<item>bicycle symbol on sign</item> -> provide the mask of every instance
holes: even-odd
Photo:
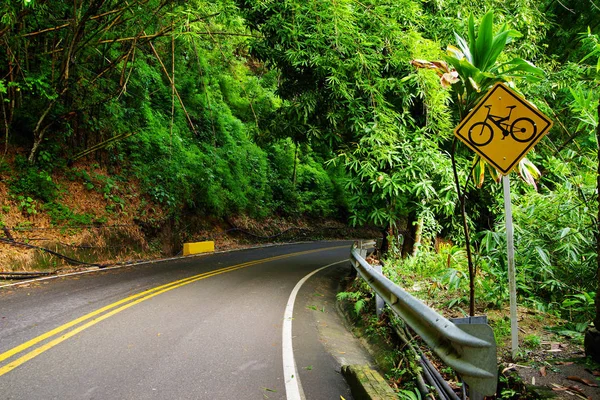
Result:
[[[515,119],[512,123],[509,122],[512,111],[518,106],[507,106],[509,112],[507,116],[503,117],[491,114],[491,105],[486,105],[488,112],[485,120],[476,123],[472,125],[468,132],[468,138],[473,145],[480,147],[485,146],[491,142],[494,136],[494,131],[492,124],[502,131],[502,141],[509,135],[516,141],[524,143],[529,141],[534,138],[537,132],[536,124],[531,119],[524,117]]]

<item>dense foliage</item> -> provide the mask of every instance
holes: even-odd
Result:
[[[443,284],[456,289],[459,300],[466,290],[463,245],[471,244],[480,301],[501,306],[506,300],[502,199],[496,173],[453,139],[452,129],[492,82],[507,81],[556,122],[552,131],[528,156],[513,184],[520,300],[578,322],[581,329],[592,317],[591,300],[597,287],[598,180],[599,11],[584,0],[564,4],[555,0],[401,1],[303,1],[223,0],[215,1],[135,0],[126,3],[107,0],[81,0],[70,3],[42,0],[5,0],[0,6],[0,123],[2,158],[0,170],[14,172],[7,184],[26,215],[43,206],[59,215],[79,218],[64,208],[54,174],[63,173],[93,188],[93,180],[77,168],[77,160],[99,163],[113,173],[100,190],[112,199],[118,214],[120,197],[112,188],[125,181],[139,181],[147,200],[165,208],[173,218],[187,212],[224,218],[233,214],[334,217],[356,224],[375,224],[387,233],[395,265],[429,265]],[[439,238],[452,242],[451,257],[441,261],[433,248]],[[485,39],[472,26],[487,26]],[[445,60],[431,69],[426,62]]]
[[[588,66],[595,65],[596,57],[585,58],[597,27],[598,13],[588,13],[584,2],[575,2],[564,20],[565,6],[557,2],[419,2],[409,1],[391,4],[376,1],[355,3],[343,1],[313,3],[246,1],[239,1],[251,28],[264,36],[251,41],[251,53],[280,72],[278,92],[283,101],[281,114],[303,126],[304,138],[328,141],[338,156],[331,161],[344,166],[349,176],[345,185],[351,194],[352,223],[372,222],[386,228],[394,236],[401,232],[401,254],[418,253],[413,244],[426,236],[431,252],[436,234],[450,239],[458,245],[474,244],[476,265],[471,272],[480,276],[477,286],[484,302],[495,295],[498,306],[506,300],[506,270],[501,191],[496,182],[498,174],[452,140],[451,128],[495,81],[511,81],[518,91],[556,120],[556,128],[517,169],[523,181],[513,181],[513,197],[517,233],[520,300],[579,322],[580,330],[590,318],[590,301],[596,288],[596,253],[594,235],[597,231],[597,207],[594,192],[597,141],[593,132],[598,120],[593,105],[597,101]],[[443,60],[448,64],[413,71],[408,64],[423,66],[420,60]],[[457,216],[462,208],[466,214],[465,229]],[[465,273],[465,263],[458,263],[455,276]],[[457,169],[456,186],[452,178],[451,157]],[[480,24],[485,28],[478,35],[473,26]],[[447,55],[437,49],[449,47]],[[589,25],[589,36],[581,40]],[[495,179],[486,181],[487,171]]]
[[[171,216],[182,216],[181,210],[218,217],[240,214],[262,217],[272,214],[334,217],[345,214],[345,199],[338,169],[326,167],[308,143],[299,147],[284,136],[258,142],[281,101],[275,94],[276,71],[268,71],[256,60],[247,56],[245,26],[231,2],[139,0],[127,3],[112,1],[77,1],[73,3],[11,0],[0,5],[1,20],[0,85],[3,154],[18,153],[14,166],[15,178],[10,184],[11,193],[44,203],[60,203],[59,190],[51,174],[68,169],[72,163],[86,158],[107,167],[120,180],[138,179],[149,200],[168,210]],[[92,190],[91,180],[80,177]]]

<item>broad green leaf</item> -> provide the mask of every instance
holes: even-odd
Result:
[[[476,52],[476,48],[475,47],[476,43],[474,18],[473,14],[469,14],[468,25],[468,35],[470,47],[470,52],[468,53],[472,54]]]
[[[520,58],[513,58],[513,59],[505,63],[499,65],[493,68],[492,71],[498,72],[503,75],[510,76],[516,72],[523,72],[528,74],[525,75],[520,76],[526,78],[529,74],[533,79],[539,79],[544,78],[545,74],[543,70],[537,67],[528,61],[524,60]],[[507,70],[501,71],[504,67],[509,67]]]
[[[504,31],[495,36],[492,43],[490,50],[487,55],[487,58],[483,62],[481,69],[485,71],[487,69],[495,64],[497,58],[505,48],[508,39],[509,33],[508,31]]]
[[[473,63],[476,67],[480,69],[484,69],[484,60],[488,58],[487,56],[491,50],[493,39],[493,12],[489,11],[483,18],[480,24],[478,34],[476,41],[476,54],[473,54]]]
[[[473,54],[470,49],[468,44],[465,39],[464,39],[459,35],[455,32],[455,37],[457,41],[459,47],[466,58],[469,62],[473,63]]]
[[[468,78],[471,85],[476,92],[480,92],[481,90],[479,86],[475,80],[471,77]]]

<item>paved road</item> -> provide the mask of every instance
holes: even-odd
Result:
[[[0,289],[0,399],[292,399],[299,394],[308,399],[352,399],[348,388],[339,372],[339,359],[330,353],[344,353],[321,332],[330,324],[324,317],[331,318],[335,283],[349,271],[349,242],[321,242],[241,251],[123,268],[33,283],[25,287]],[[282,324],[292,325],[293,362],[286,365],[286,340]],[[295,287],[297,294],[292,318],[283,318],[287,307],[289,313]],[[297,285],[307,274],[329,265],[308,279],[302,287]]]

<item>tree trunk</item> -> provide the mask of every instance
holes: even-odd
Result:
[[[393,238],[394,233],[390,223],[387,223],[384,229],[382,229],[382,239],[380,251],[380,258],[382,258],[389,251],[390,245],[389,237],[392,236]]]
[[[5,156],[6,155],[8,151],[9,135],[9,126],[8,119],[5,106],[4,96],[0,93],[0,106],[2,107],[3,121],[3,125],[5,133],[4,147],[4,151],[3,155]]]
[[[475,316],[475,294],[474,283],[476,272],[472,259],[472,256],[470,242],[470,235],[468,227],[466,211],[466,200],[460,184],[455,157],[457,140],[455,137],[454,139],[451,152],[451,158],[454,177],[457,192],[459,200],[464,233],[469,275],[469,316]]]
[[[416,220],[416,216],[412,213],[408,215],[406,229],[403,233],[402,256],[402,258],[405,258],[412,254],[415,242],[416,237],[415,224]]]
[[[423,224],[424,222],[422,217],[420,218],[419,218],[416,225],[415,234],[415,241],[413,246],[412,255],[412,256],[416,256],[422,243],[422,238]]]
[[[298,150],[298,142],[295,142],[295,146],[294,159],[292,177],[292,182],[294,189],[296,186],[297,174],[297,170]]]
[[[28,160],[32,164],[34,160],[39,146],[42,142],[46,131],[53,123],[47,124],[43,127],[42,126],[46,118],[56,103],[56,98],[48,106],[38,121],[34,130],[34,143],[29,155]],[[61,95],[65,94],[66,89],[60,94]]]
[[[600,234],[599,227],[596,225],[594,234],[596,239],[597,261],[597,272],[598,288],[596,291],[595,303],[596,309],[596,316],[594,320],[594,324],[596,328],[600,328]],[[600,224],[600,98],[599,98],[597,111],[598,115],[598,124],[596,127],[596,136],[598,144],[598,158],[597,181],[597,190],[598,212],[598,218],[597,220]]]
[[[593,326],[588,329],[585,336],[585,343],[584,341],[586,355],[592,357],[595,361],[600,362],[600,278],[600,235],[599,226],[596,226],[594,232],[596,241],[597,261],[597,287],[595,301],[596,315],[593,322]],[[598,115],[598,124],[596,127],[596,137],[598,144],[598,156],[597,179],[598,223],[600,223],[600,98],[599,98],[597,111]]]

